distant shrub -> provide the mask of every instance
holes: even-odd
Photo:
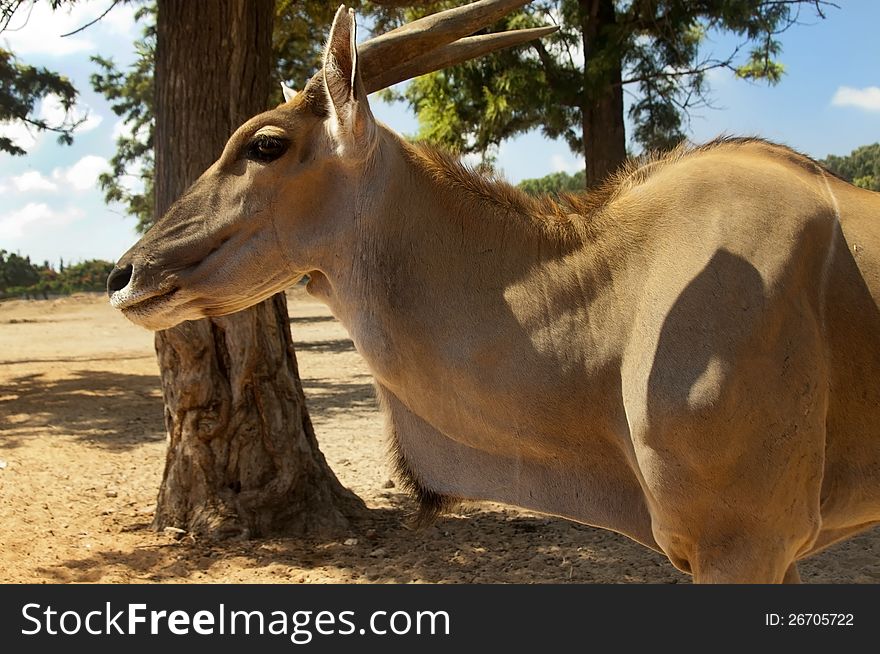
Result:
[[[76,292],[93,291],[104,291],[107,277],[113,267],[112,263],[101,260],[89,260],[66,266],[59,266],[60,270],[55,270],[47,261],[41,266],[35,265],[26,257],[0,250],[0,297],[20,297],[47,298],[51,295],[65,295]]]
[[[830,155],[821,162],[832,171],[855,185],[869,190],[880,191],[880,142],[875,144],[862,146],[854,150],[848,155],[840,156]]]
[[[558,195],[563,192],[583,192],[585,189],[585,171],[579,171],[573,175],[563,172],[555,172],[540,178],[526,179],[520,182],[517,186],[522,190],[531,195],[542,195],[547,194],[554,195]]]

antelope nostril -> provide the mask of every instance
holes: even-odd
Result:
[[[108,296],[112,296],[114,292],[121,290],[127,286],[131,279],[133,270],[132,263],[122,268],[115,267],[108,276],[107,283]]]

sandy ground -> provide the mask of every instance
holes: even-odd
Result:
[[[375,404],[369,373],[342,329],[325,308],[298,290],[290,294],[291,323],[308,404],[322,449],[338,477],[365,500],[374,513],[369,523],[334,543],[276,539],[218,545],[171,537],[149,529],[162,470],[165,446],[161,397],[151,334],[129,324],[98,295],[80,295],[59,300],[0,302],[0,581],[21,583],[62,582],[466,582],[562,583],[615,582],[684,583],[690,581],[660,556],[616,534],[493,504],[482,504],[441,519],[435,526],[416,534],[402,527],[402,518],[411,507],[408,497],[390,484],[380,417]],[[806,582],[880,583],[880,530],[873,530],[802,563],[802,576]]]

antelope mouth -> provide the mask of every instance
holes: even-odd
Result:
[[[130,313],[137,315],[141,315],[153,312],[164,305],[179,291],[179,287],[173,287],[168,289],[152,293],[145,291],[133,294],[124,294],[117,292],[111,298],[111,305],[115,308],[121,311],[126,315]]]

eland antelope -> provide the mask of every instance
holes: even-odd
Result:
[[[698,582],[797,582],[797,561],[880,521],[880,194],[854,187],[793,150],[756,139],[724,139],[631,164],[595,191],[556,198],[531,198],[509,185],[474,173],[447,152],[409,143],[373,117],[366,94],[397,82],[546,31],[467,37],[518,3],[485,0],[396,29],[356,47],[354,14],[340,7],[331,29],[321,71],[283,104],[246,122],[232,135],[219,158],[119,262],[107,281],[111,303],[131,321],[153,330],[249,307],[308,275],[308,292],[326,303],[345,327],[373,374],[401,475],[420,502],[422,519],[430,519],[456,500],[496,500],[616,531],[661,552]]]

